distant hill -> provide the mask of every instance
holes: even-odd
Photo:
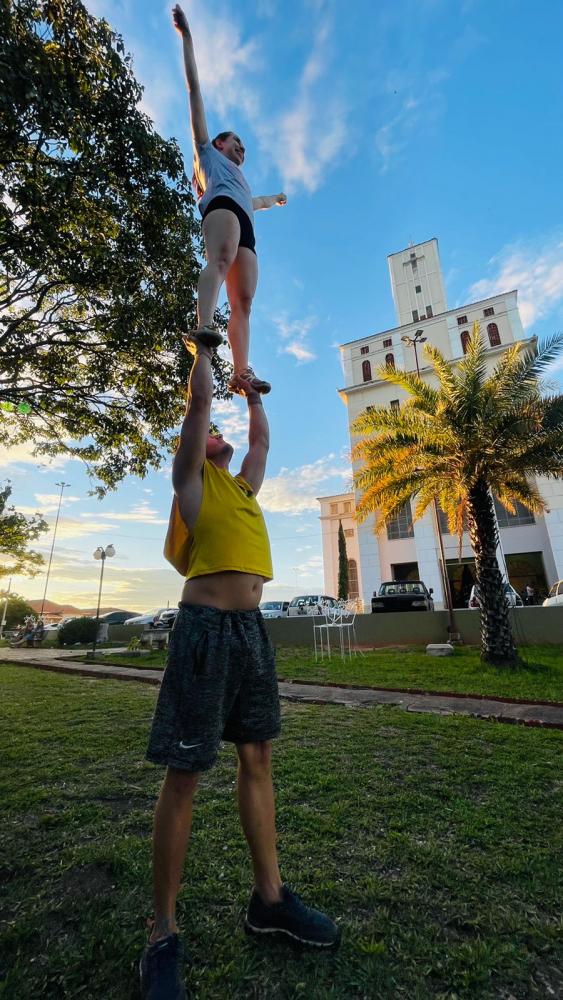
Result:
[[[58,615],[62,616],[71,615],[95,615],[98,608],[80,608],[67,604],[58,604],[52,601],[46,600],[44,604],[44,613],[47,615]],[[114,611],[128,611],[128,609],[119,608],[114,606],[100,607],[100,615]],[[41,612],[42,600],[29,600],[27,603],[32,607],[35,612]],[[143,613],[131,609],[130,613],[131,617]]]

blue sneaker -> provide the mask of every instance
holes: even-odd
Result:
[[[328,916],[319,911],[305,905],[297,894],[284,885],[282,889],[282,897],[280,901],[271,905],[266,905],[255,890],[252,893],[245,922],[245,930],[249,935],[283,934],[302,944],[325,948],[337,947],[340,939],[340,929]]]
[[[184,962],[184,953],[183,946],[177,934],[172,934],[150,945],[146,946],[141,957],[139,968],[142,1000],[190,1000],[183,980],[182,969]]]

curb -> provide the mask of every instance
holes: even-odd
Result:
[[[444,691],[431,689],[405,688],[394,688],[390,687],[378,688],[371,685],[365,685],[331,682],[327,681],[319,682],[279,677],[278,681],[282,683],[297,684],[309,686],[313,685],[325,687],[353,690],[388,691],[392,693],[400,693],[452,698],[467,699],[501,702],[508,704],[530,705],[563,708],[563,702],[548,701],[529,699],[520,699],[494,695],[486,695],[475,693]]]
[[[302,695],[294,691],[280,691],[280,698],[286,701],[323,705],[338,704],[348,707],[368,707],[375,704],[392,705],[406,711],[438,715],[460,715],[484,721],[518,725],[535,728],[563,730],[563,720],[555,722],[535,717],[532,712],[528,718],[507,715],[502,712],[456,711],[447,706],[432,704],[432,699],[438,697],[465,702],[471,699],[471,695],[457,695],[447,692],[441,695],[425,691],[398,689],[379,689],[349,685],[326,684],[322,685],[309,684],[303,681],[288,681],[280,678],[280,684],[317,690],[314,696],[307,697],[305,690]],[[16,664],[28,668],[96,679],[122,680],[159,686],[162,678],[162,671],[143,670],[139,671],[129,667],[117,668],[120,672],[116,674],[116,668],[95,668],[84,665],[66,665],[67,661],[62,658],[58,661],[18,660]],[[512,699],[490,698],[480,695],[473,700],[490,703],[493,710],[495,704],[515,704],[525,707],[563,708],[561,704],[540,702],[523,702]],[[369,700],[360,701],[324,698],[317,692],[324,687],[333,690],[365,692]],[[401,699],[379,699],[369,696],[377,693],[382,696],[415,694],[427,702],[405,702]]]

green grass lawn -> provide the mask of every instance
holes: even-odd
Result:
[[[514,671],[488,666],[480,661],[478,649],[458,646],[453,657],[439,658],[426,656],[424,648],[384,649],[367,652],[342,661],[339,655],[327,660],[316,662],[309,648],[279,647],[276,653],[279,679],[327,683],[340,683],[383,688],[415,688],[425,690],[471,693],[512,698],[563,702],[563,650],[563,646],[524,647],[521,651],[527,665]],[[126,654],[105,654],[102,662],[153,669],[164,666],[166,655],[163,651],[156,651],[137,657]]]
[[[234,806],[235,754],[226,746],[217,767],[204,775],[196,804],[193,840],[178,910],[193,960],[187,979],[198,1000],[315,1000],[359,998],[417,1000],[517,1000],[562,996],[561,903],[563,888],[557,854],[562,842],[561,733],[495,725],[464,718],[413,715],[386,707],[364,709],[292,704],[284,707],[284,730],[274,749],[280,850],[284,878],[343,925],[343,943],[336,955],[319,955],[246,939],[241,926],[251,883],[251,868]],[[161,772],[142,759],[156,691],[149,686],[65,676],[1,665],[3,695],[0,737],[2,820],[0,825],[1,871],[4,890],[0,944],[0,996],[12,1000],[119,1000],[136,997],[136,961],[144,940],[144,919],[150,912],[150,829]]]

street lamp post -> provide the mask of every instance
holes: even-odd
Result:
[[[453,609],[453,603],[451,595],[451,590],[447,571],[444,548],[439,516],[439,510],[437,501],[434,497],[433,504],[433,508],[436,531],[440,553],[440,564],[443,590],[447,608],[449,621],[449,629],[450,637],[457,632]],[[402,341],[414,347],[417,374],[420,378],[420,369],[418,360],[417,345],[424,343],[427,339],[423,334],[423,329],[418,329],[415,334],[414,339],[407,335],[402,336]]]
[[[71,485],[67,483],[63,482],[54,484],[60,487],[60,493],[56,518],[55,522],[52,542],[44,590],[40,614],[41,619],[43,616],[45,603],[51,567],[58,524],[61,506],[62,502],[63,490]]]
[[[10,577],[7,590],[5,594],[4,600],[4,604],[2,614],[2,618],[0,624],[0,640],[3,636],[3,632],[5,624],[6,619],[8,602],[11,589],[12,578]]]
[[[423,343],[428,339],[423,335],[423,329],[418,329],[415,334],[414,339],[407,335],[402,336],[401,340],[413,347],[414,347],[416,367],[418,376],[420,377],[420,371],[418,359],[417,346]]]
[[[101,569],[96,618],[96,626],[93,643],[92,654],[92,658],[94,658],[96,649],[99,625],[99,618],[101,599],[104,569],[105,560],[114,556],[115,554],[115,550],[114,546],[110,544],[105,549],[100,546],[96,549],[93,555],[94,558],[101,561]]]

